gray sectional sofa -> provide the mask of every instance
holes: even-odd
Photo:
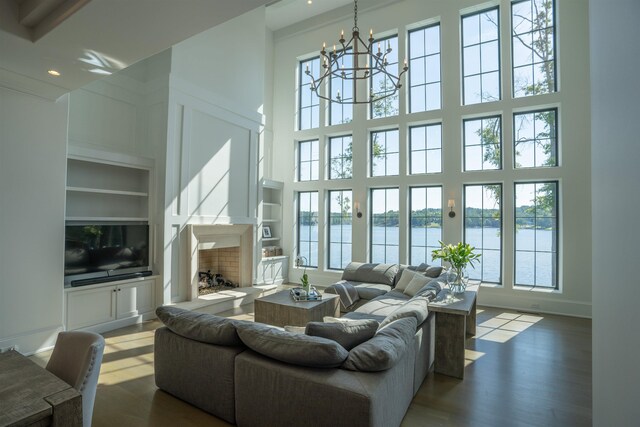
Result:
[[[440,289],[437,280],[427,283],[412,296],[392,287],[399,285],[403,266],[387,264],[352,264],[344,272],[342,279],[352,281],[360,299],[346,308],[345,320],[328,319],[324,322],[311,322],[306,327],[306,334],[288,332],[272,326],[246,321],[241,321],[169,307],[159,307],[156,314],[166,325],[155,331],[155,381],[159,388],[229,422],[242,426],[374,426],[387,427],[400,425],[411,401],[433,364],[435,319],[427,309],[428,299]],[[326,292],[335,292],[335,287],[329,287]],[[414,275],[424,277],[424,271]]]

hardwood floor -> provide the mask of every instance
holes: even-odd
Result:
[[[431,373],[415,396],[401,427],[434,426],[588,426],[592,425],[591,390],[591,320],[549,315],[534,315],[484,307],[478,309],[478,328],[476,336],[467,340],[465,380],[460,380]],[[93,427],[151,426],[155,427],[224,426],[228,424],[157,389],[153,377],[153,333],[161,322],[152,321],[103,334],[107,344],[100,376],[93,418]],[[253,319],[253,304],[222,314],[234,318]],[[45,364],[49,356],[48,352],[32,356],[38,363]]]

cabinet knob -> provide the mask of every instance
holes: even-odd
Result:
[[[113,291],[115,294],[116,290],[116,289],[114,289]]]

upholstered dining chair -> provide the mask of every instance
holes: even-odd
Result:
[[[91,423],[99,372],[101,366],[105,342],[102,336],[94,332],[73,331],[59,333],[51,356],[47,364],[46,369],[76,389],[82,395],[83,417],[83,427],[90,427]]]

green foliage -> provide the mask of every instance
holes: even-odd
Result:
[[[455,269],[459,271],[463,269],[468,265],[473,266],[482,255],[474,252],[475,248],[467,243],[460,242],[455,245],[450,244],[446,245],[441,241],[439,241],[441,248],[432,251],[432,260],[440,259],[449,263]]]

